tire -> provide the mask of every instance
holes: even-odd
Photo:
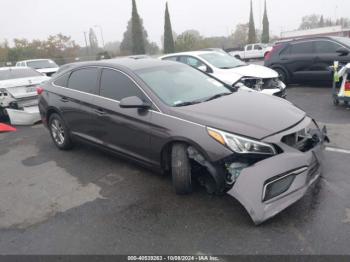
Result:
[[[278,74],[279,78],[283,83],[287,84],[289,82],[289,78],[287,73],[284,69],[278,68],[273,68]]]
[[[72,148],[73,144],[69,134],[69,130],[65,123],[61,117],[61,116],[55,113],[54,113],[50,116],[49,123],[49,128],[52,139],[55,145],[61,150],[68,150]]]
[[[187,154],[187,144],[177,143],[173,145],[171,155],[172,180],[173,185],[175,189],[176,194],[182,195],[192,193],[192,183],[191,168],[191,164]]]
[[[236,59],[242,60],[240,56],[238,55],[234,56]]]
[[[337,106],[339,105],[339,101],[335,96],[333,99],[333,103],[336,107]]]

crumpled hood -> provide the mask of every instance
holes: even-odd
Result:
[[[174,116],[206,126],[248,137],[257,139],[261,139],[289,128],[304,119],[306,113],[296,107],[286,100],[256,92],[252,92],[240,90],[231,95],[219,98],[211,101],[184,107],[172,108],[171,112]]]
[[[276,71],[264,66],[263,66],[251,64],[249,65],[243,66],[225,70],[228,73],[234,73],[242,76],[243,77],[253,77],[266,79],[269,78],[276,78],[278,77],[278,73]]]

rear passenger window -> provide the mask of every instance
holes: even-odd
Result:
[[[316,53],[336,53],[336,51],[341,47],[340,45],[330,41],[316,41],[315,43],[315,47]]]
[[[144,94],[136,85],[131,79],[122,73],[114,70],[108,69],[104,69],[102,72],[101,80],[100,95],[104,97],[119,101],[127,97],[136,96],[144,100]]]
[[[293,44],[291,47],[291,54],[309,54],[313,53],[313,43],[311,42],[303,42],[305,43],[301,43]]]
[[[251,51],[253,47],[252,45],[248,45],[247,47],[247,51]]]
[[[67,73],[65,74],[54,81],[54,84],[61,87],[67,87],[68,80],[69,76],[69,73]]]
[[[70,77],[68,83],[68,88],[84,92],[89,93],[95,94],[97,90],[97,83],[99,70],[96,68],[85,68],[83,69],[79,69],[73,72]]]

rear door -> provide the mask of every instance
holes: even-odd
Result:
[[[83,138],[89,139],[88,132],[89,134],[90,123],[92,116],[91,104],[94,96],[98,93],[98,85],[99,69],[95,67],[90,67],[86,68],[82,68],[75,70],[70,74],[65,75],[68,79],[66,86],[62,88],[65,78],[59,78],[54,84],[61,89],[57,94],[58,109],[60,108],[64,120],[73,134]]]
[[[314,42],[315,44],[315,58],[314,63],[312,67],[312,71],[313,71],[315,76],[318,80],[325,81],[332,81],[332,73],[329,67],[333,65],[334,61],[341,61],[345,58],[340,56],[336,51],[343,46],[333,41],[324,39],[325,40],[319,40]],[[349,59],[349,56],[346,56],[347,60]]]
[[[93,123],[95,127],[94,132],[95,138],[103,144],[111,149],[135,158],[144,162],[151,162],[149,158],[150,146],[150,134],[152,126],[150,125],[152,110],[135,109],[135,108],[126,109],[119,106],[119,101],[127,97],[136,96],[149,103],[150,101],[139,87],[129,76],[118,70],[104,68],[101,75],[99,96],[94,98],[94,118]]]
[[[279,56],[281,60],[290,73],[293,80],[298,81],[307,81],[314,80],[315,78],[313,70],[313,65],[315,58],[314,45],[314,41],[306,41],[304,42],[298,42],[290,45],[287,49],[282,52],[283,54]]]

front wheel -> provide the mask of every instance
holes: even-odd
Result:
[[[279,79],[284,83],[287,84],[289,79],[288,80],[288,75],[285,70],[284,70],[280,68],[274,68],[274,69],[278,74]]]
[[[183,195],[184,194],[188,194],[192,192],[192,186],[191,165],[190,160],[188,157],[187,149],[187,145],[182,143],[175,143],[172,148],[171,160],[172,174],[172,179],[173,185],[177,194]]]
[[[72,148],[73,144],[69,134],[69,131],[63,120],[60,115],[59,115],[55,113],[50,116],[49,123],[49,128],[52,139],[56,146],[61,150],[68,150]]]

